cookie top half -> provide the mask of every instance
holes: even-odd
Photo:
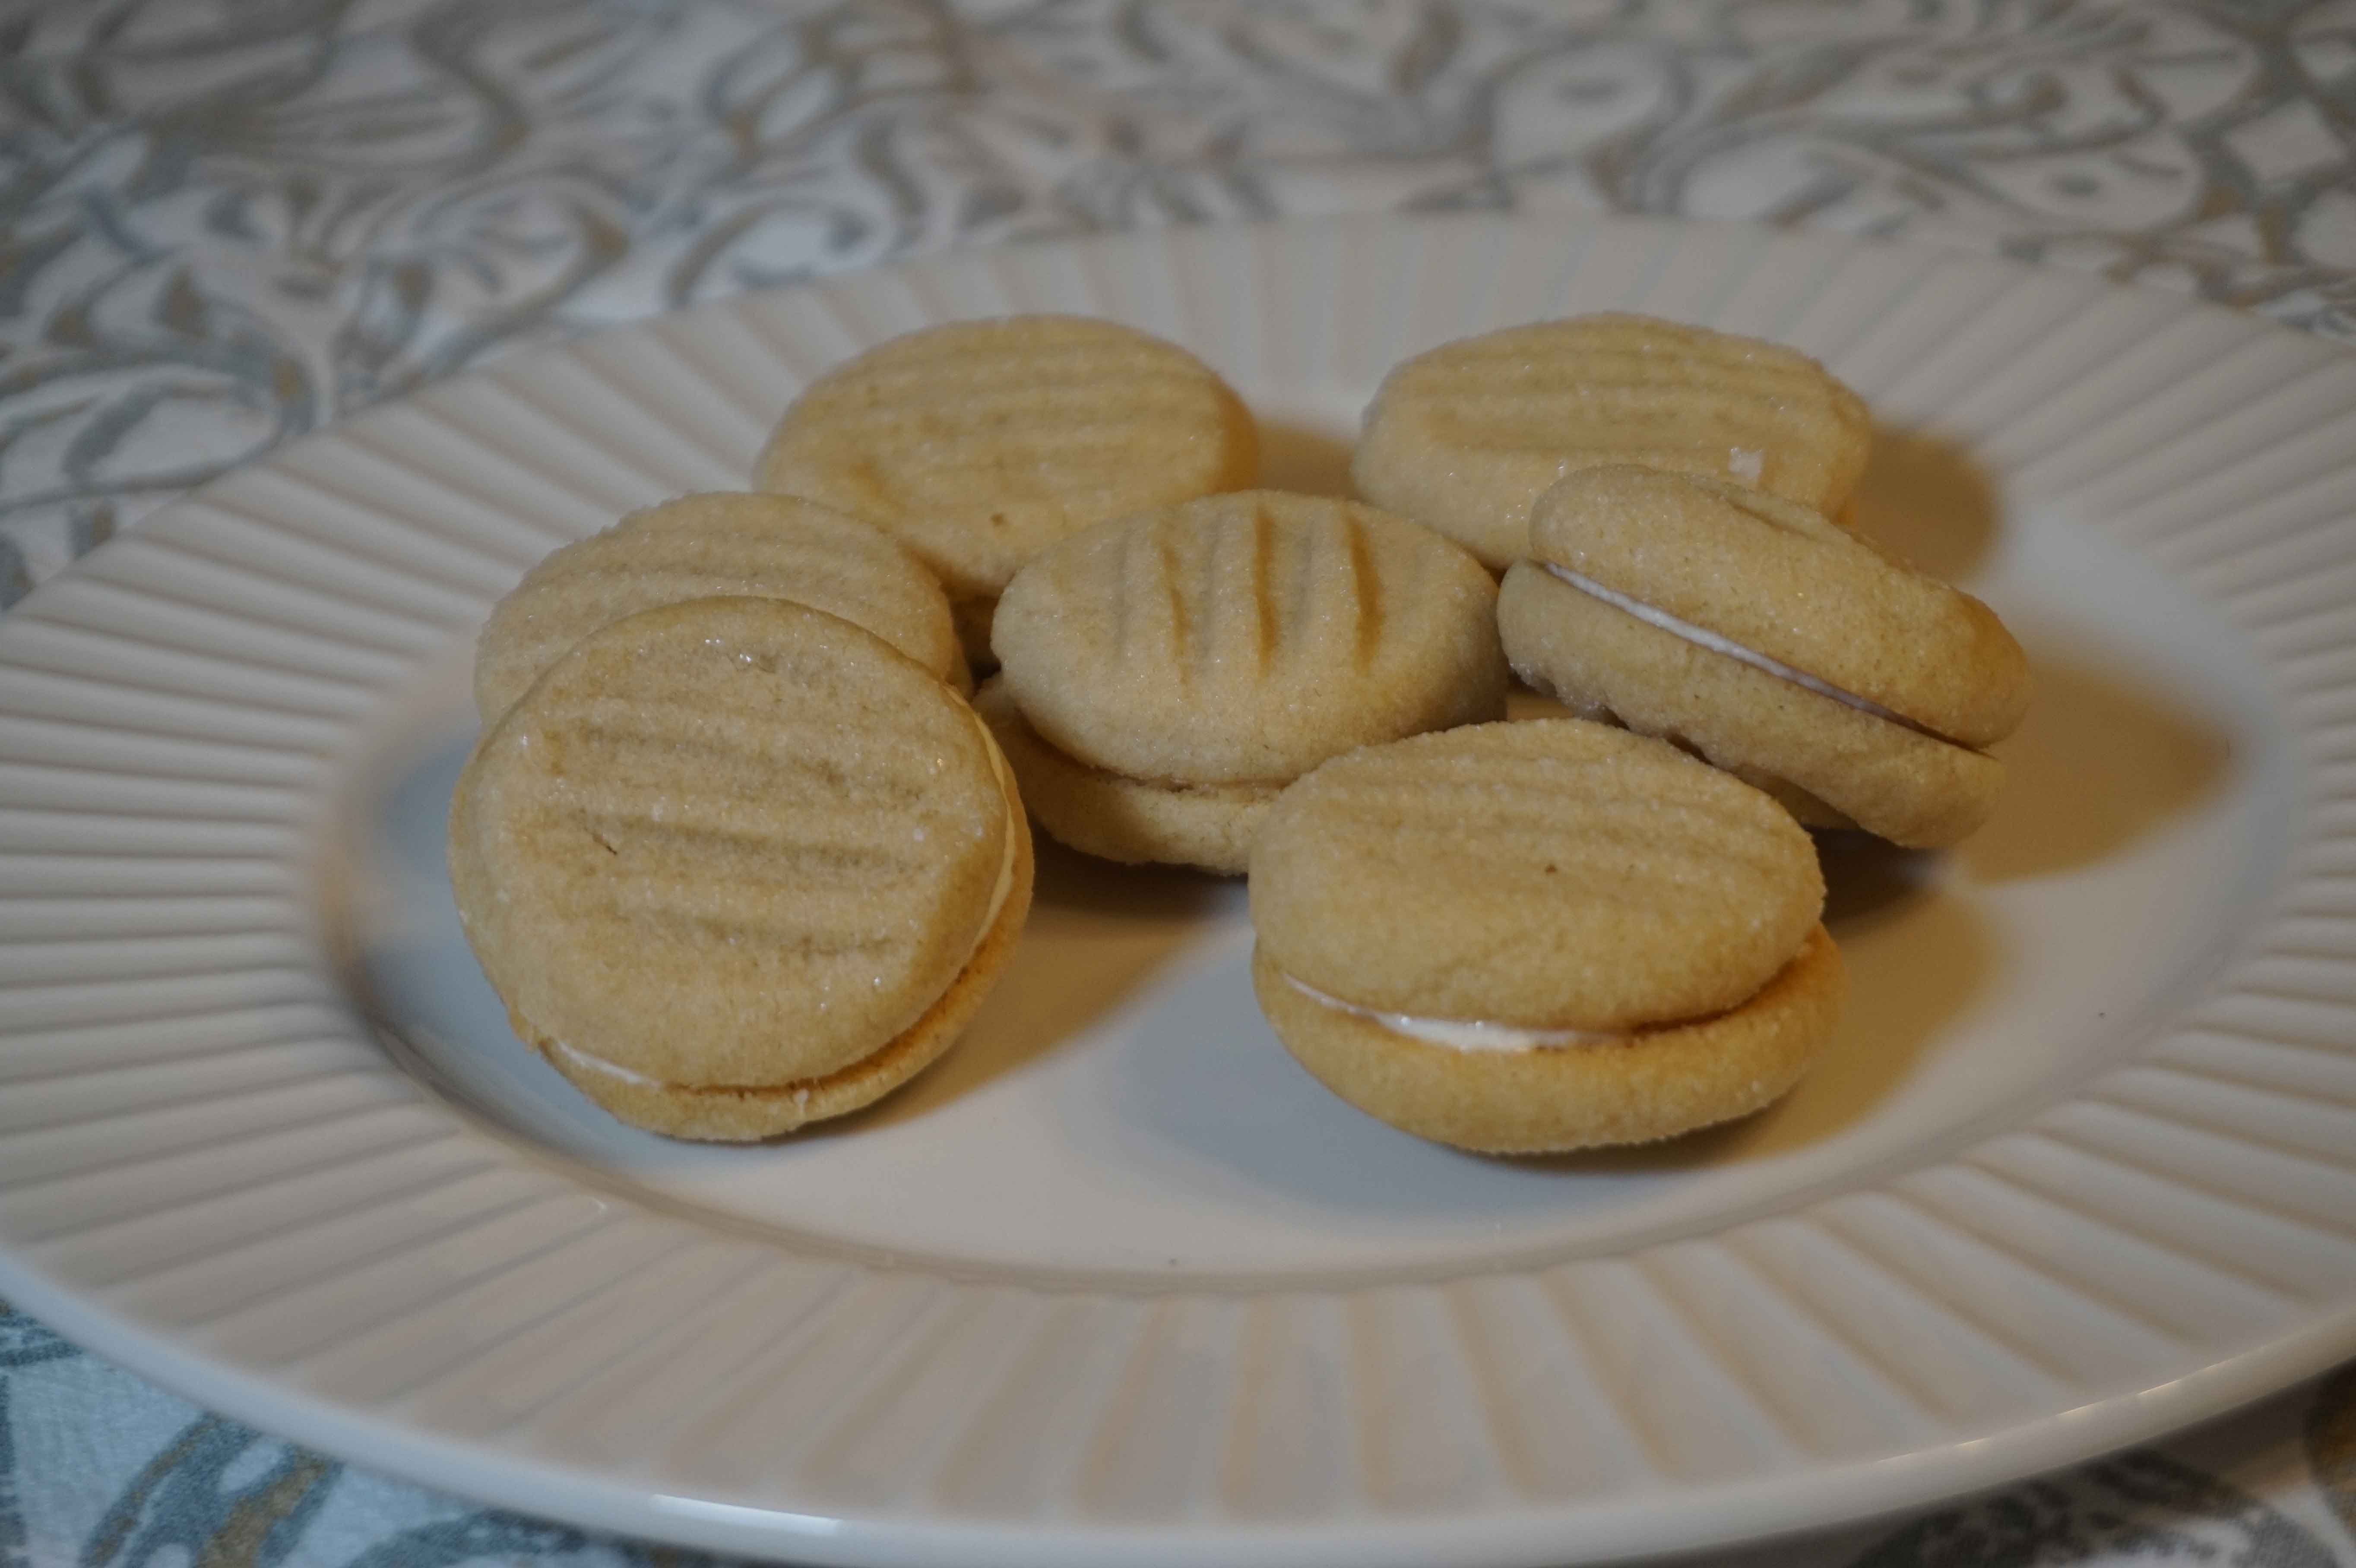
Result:
[[[1264,950],[1292,980],[1353,1006],[1430,1019],[1606,1031],[1708,1016],[1744,1002],[1791,960],[1820,917],[1825,888],[1809,836],[1766,795],[1658,741],[1580,720],[1539,720],[1468,727],[1355,752],[1328,763],[1287,790],[1260,827],[1250,860],[1251,916]]]
[[[1127,326],[1094,318],[1034,315],[947,324],[891,339],[820,377],[790,406],[755,467],[759,487],[808,497],[876,524],[910,547],[958,600],[992,597],[1038,549],[1102,519],[1248,484],[1256,464],[1256,430],[1241,401],[1206,365],[1176,346]]]
[[[474,681],[478,711],[488,720],[503,713],[541,671],[589,634],[633,613],[695,598],[744,596],[787,599],[840,616],[871,631],[943,679],[959,673],[959,654],[947,600],[939,586],[904,548],[871,525],[809,502],[777,495],[716,493],[686,496],[631,514],[608,529],[550,553],[496,605],[478,636]]]
[[[607,1065],[674,1084],[767,1086],[823,1075],[873,1052],[917,1019],[968,965],[1007,872],[1013,810],[993,744],[969,708],[926,670],[846,620],[777,600],[697,600],[629,616],[591,635],[557,662],[484,737],[461,776],[451,812],[450,869],[469,940],[502,998],[539,1033]]]
[[[1862,475],[1870,447],[1870,418],[1861,400],[1810,357],[1779,345],[1642,316],[1599,315],[1521,325],[1450,343],[1400,364],[1385,379],[1369,409],[1352,467],[1356,488],[1371,502],[1458,539],[1494,569],[1521,555],[1531,502],[1569,471],[1606,462],[1715,475],[1836,513]]]
[[[1218,496],[1100,525],[1044,552],[1019,573],[999,603],[992,641],[1008,690],[1040,737],[1087,764],[1140,778],[1180,784],[1283,782],[1348,747],[1501,715],[1507,675],[1494,624],[1495,585],[1476,560],[1444,539],[1371,507],[1330,497],[1258,490]]]
[[[1718,480],[1616,464],[1576,472],[1541,495],[1532,511],[1530,555],[1591,593],[1596,588],[1797,671],[1887,710],[1940,738],[1976,749],[2000,739],[2019,725],[2030,695],[2027,657],[1992,610],[1968,594],[1891,560],[1806,507]]]

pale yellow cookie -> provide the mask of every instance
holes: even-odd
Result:
[[[683,496],[631,514],[598,535],[559,549],[542,560],[495,607],[477,637],[474,683],[477,707],[486,722],[499,717],[549,665],[592,632],[638,611],[698,598],[738,596],[787,599],[841,616],[878,635],[940,677],[963,689],[970,683],[942,590],[905,549],[873,526],[807,501],[776,495],[716,493]]]
[[[1040,737],[1091,766],[1175,784],[1281,783],[1349,747],[1501,715],[1507,677],[1494,629],[1494,583],[1466,553],[1440,537],[1365,505],[1322,496],[1257,491],[1218,496],[1103,525],[1041,554],[1012,583],[1000,603],[992,642],[1009,690]]]
[[[1250,869],[1257,993],[1280,1040],[1322,1082],[1363,1109],[1417,1135],[1485,1152],[1537,1152],[1660,1138],[1752,1112],[1787,1090],[1830,1038],[1843,988],[1838,957],[1819,923],[1825,890],[1811,840],[1786,813],[1758,792],[1658,741],[1568,718],[1481,725],[1359,750],[1325,763],[1284,793],[1258,832]]]
[[[1867,462],[1872,433],[1862,400],[1809,357],[1777,345],[1642,316],[1602,315],[1525,325],[1450,343],[1403,363],[1387,377],[1369,410],[1353,463],[1354,483],[1367,500],[1458,539],[1494,571],[1523,555],[1531,505],[1540,492],[1569,472],[1601,464],[1633,464],[1716,476],[1804,503],[1828,516],[1839,516]]]
[[[1982,750],[2017,727],[2029,697],[2027,659],[1985,603],[1890,560],[1805,507],[1730,485],[1632,467],[1608,465],[1576,473],[1543,495],[1533,513],[1529,558],[1507,572],[1498,614],[1507,651],[1525,679],[1584,710],[1605,712],[1642,732],[1669,737],[1778,795],[1815,826],[1856,826],[1911,848],[1952,845],[1986,820],[2002,780],[2002,766]]]
[[[1080,848],[1239,872],[1251,823],[1283,784],[1332,755],[1358,745],[1502,715],[1507,678],[1494,624],[1494,584],[1469,555],[1435,535],[1355,502],[1274,492],[1245,492],[1211,497],[1099,526],[1042,553],[1018,574],[999,604],[993,638],[1004,691],[1031,737],[1012,741],[1013,763],[1043,825]]]
[[[806,496],[878,525],[907,545],[945,583],[975,657],[987,653],[988,605],[1033,553],[1096,522],[1249,484],[1257,464],[1255,426],[1240,400],[1210,368],[1178,347],[1114,322],[1072,316],[1037,315],[949,324],[894,337],[813,382],[790,407],[755,466],[760,488]]]
[[[590,1098],[633,1124],[686,1138],[759,1138],[857,1108],[901,1083],[946,1050],[980,1004],[1021,930],[1032,889],[1030,839],[1010,776],[989,732],[965,704],[924,668],[847,621],[779,600],[703,599],[638,613],[593,633],[557,661],[484,736],[462,774],[452,803],[448,867],[467,939],[520,1034]]]

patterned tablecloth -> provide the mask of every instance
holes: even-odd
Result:
[[[937,250],[1118,228],[1374,210],[1637,211],[1805,224],[2016,256],[2203,295],[2356,344],[2356,0],[2076,4],[2062,0],[1568,0],[1500,5],[1401,0],[892,0],[851,5],[701,0],[16,0],[0,20],[0,603],[191,486],[330,420],[514,347],[748,289]],[[488,1510],[370,1475],[190,1407],[11,1313],[0,1317],[0,1567],[638,1562],[682,1555]],[[1717,1559],[1749,1563],[2356,1565],[2356,1368],[2176,1440],[1926,1517]]]

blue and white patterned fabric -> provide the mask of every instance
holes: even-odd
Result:
[[[17,0],[0,24],[0,603],[187,489],[305,431],[511,347],[744,290],[928,251],[1108,229],[1379,210],[1631,210],[1818,226],[2020,257],[2201,294],[2356,345],[2356,2],[2065,0],[882,0],[835,5],[771,0]],[[694,1558],[483,1509],[355,1470],[190,1407],[11,1313],[0,1316],[0,1568],[679,1563]],[[2356,1565],[2356,1376],[2346,1373],[2180,1439],[1927,1517],[1715,1561],[1949,1568],[2077,1564]]]

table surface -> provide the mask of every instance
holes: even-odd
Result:
[[[2089,5],[1969,0],[1571,0],[1557,4],[1018,0],[815,5],[767,0],[58,0],[0,8],[0,602],[4,603],[192,486],[344,414],[514,347],[742,291],[945,249],[1125,228],[1367,211],[1635,211],[1810,225],[2038,261],[2205,296],[2356,345],[2356,0]],[[0,1565],[584,1563],[692,1557],[476,1507],[357,1470],[201,1411],[0,1309]],[[2356,1367],[2176,1439],[1917,1519],[1712,1558],[1740,1564],[2223,1564],[2356,1568]]]

